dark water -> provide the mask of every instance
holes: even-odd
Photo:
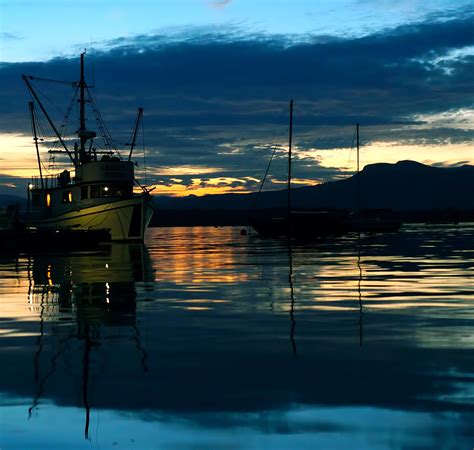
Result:
[[[304,245],[275,240],[262,240],[254,236],[241,237],[238,228],[190,228],[150,229],[146,246],[115,244],[97,252],[0,257],[0,449],[96,449],[176,449],[239,448],[473,449],[474,443],[474,226],[428,227],[409,226],[398,234],[349,236]]]

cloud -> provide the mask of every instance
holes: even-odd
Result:
[[[216,9],[220,9],[224,8],[229,5],[232,1],[233,0],[212,0],[207,2],[209,6]]]
[[[203,176],[211,170],[214,178],[224,177],[241,179],[246,176],[260,179],[275,143],[283,149],[274,162],[275,178],[282,179],[286,170],[284,149],[287,143],[289,98],[295,99],[294,128],[295,147],[302,153],[311,149],[350,149],[354,123],[362,123],[366,146],[373,142],[399,142],[409,146],[459,144],[472,142],[474,131],[467,118],[472,117],[474,106],[474,54],[464,50],[474,45],[474,11],[466,9],[456,11],[455,15],[403,26],[360,37],[300,36],[249,33],[236,26],[180,29],[166,34],[143,35],[113,40],[86,58],[87,75],[91,80],[93,64],[96,89],[92,91],[110,130],[119,143],[128,139],[138,105],[145,108],[144,124],[148,167],[179,168],[168,173],[148,171],[153,183],[168,183],[178,175],[187,183],[186,174],[179,172],[180,167],[198,167]],[[42,63],[1,64],[0,69],[1,120],[0,131],[30,133],[27,111],[28,96],[20,78],[23,72],[47,78],[73,80],[77,78],[78,58],[58,58]],[[296,178],[326,180],[338,175],[344,169],[325,165],[318,159],[306,157],[295,166]],[[68,86],[38,84],[42,94],[50,94],[55,98],[69,98]],[[59,123],[68,106],[66,100],[56,111],[55,120]],[[141,171],[144,167],[139,145],[136,150]]]
[[[0,40],[19,40],[23,39],[21,35],[16,33],[6,32],[0,32]]]

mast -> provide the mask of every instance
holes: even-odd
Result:
[[[143,108],[139,107],[136,121],[133,133],[130,152],[128,157],[128,161],[130,161],[132,156],[133,150],[135,146],[140,121],[143,115]]]
[[[289,142],[288,165],[288,198],[287,202],[288,216],[290,216],[291,210],[291,177],[292,173],[291,169],[292,155],[292,136],[293,114],[293,98],[290,101],[290,108],[289,131]]]
[[[29,102],[29,106],[30,110],[32,126],[33,134],[33,138],[35,142],[35,146],[36,148],[38,165],[41,183],[41,189],[44,189],[44,183],[42,173],[41,161],[40,156],[38,144],[38,140],[36,126],[34,111],[34,102]]]
[[[80,56],[80,82],[79,80],[80,96],[79,100],[80,106],[80,119],[78,135],[80,139],[80,150],[79,148],[80,161],[82,162],[83,158],[85,154],[85,143],[87,139],[85,136],[86,127],[85,122],[86,122],[85,115],[85,88],[84,65],[84,57],[85,51]]]
[[[86,102],[84,96],[85,87],[84,72],[84,53],[81,53],[81,78],[79,81],[79,92],[80,90],[79,103],[80,107],[79,112],[79,136],[81,139],[81,157],[85,150],[85,145],[86,141],[84,138],[84,131],[86,131],[86,117],[85,104]]]
[[[89,86],[86,84],[84,72],[84,55],[87,53],[84,51],[80,56],[80,79],[78,83],[80,95],[78,101],[80,105],[79,112],[79,128],[77,132],[78,136],[80,140],[80,144],[78,149],[79,153],[79,163],[85,163],[90,161],[90,154],[86,150],[86,142],[96,137],[96,132],[86,130],[86,122],[85,105],[88,101],[85,97],[85,91]]]
[[[360,148],[359,141],[359,125],[357,122],[356,127],[356,135],[357,155],[357,185],[356,190],[357,188],[356,195],[356,208],[358,212],[360,209],[360,175],[359,156],[359,152]]]

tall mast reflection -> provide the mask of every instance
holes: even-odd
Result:
[[[36,342],[37,348],[34,354],[34,378],[37,389],[27,414],[30,418],[39,404],[41,398],[46,392],[48,382],[56,372],[59,359],[65,353],[72,356],[80,364],[80,403],[85,412],[84,427],[84,436],[88,440],[93,401],[90,396],[94,378],[93,374],[96,364],[91,358],[94,349],[99,347],[105,339],[101,337],[101,330],[113,327],[123,327],[129,330],[127,340],[132,339],[139,355],[143,372],[148,372],[147,360],[148,354],[141,341],[141,336],[136,316],[137,304],[137,294],[135,283],[154,280],[153,271],[147,249],[143,244],[122,244],[109,244],[99,251],[90,253],[78,253],[38,255],[29,258],[28,273],[29,284],[28,295],[28,302],[37,308],[40,326]],[[40,369],[40,361],[47,344],[52,351],[49,370],[42,376]],[[75,342],[81,342],[82,356],[77,359],[77,347],[68,345]],[[71,330],[65,337],[61,330]],[[61,339],[57,342],[58,334]]]
[[[362,278],[362,272],[361,249],[361,245],[360,232],[358,232],[358,245],[357,266],[359,271],[358,282],[358,290],[359,312],[359,346],[362,347],[363,341],[363,311],[362,294],[361,290]]]
[[[288,276],[290,291],[290,318],[291,324],[290,335],[290,339],[292,346],[294,356],[297,357],[297,350],[295,338],[295,330],[296,322],[294,316],[295,299],[294,296],[293,271],[292,243],[291,242],[291,233],[288,236],[287,242],[289,261],[289,276]]]

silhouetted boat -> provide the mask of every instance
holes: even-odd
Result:
[[[62,148],[50,150],[50,153],[61,153],[67,155],[73,167],[65,170],[58,174],[44,176],[39,152],[36,119],[33,102],[30,102],[31,119],[38,162],[39,176],[33,178],[28,187],[28,213],[22,217],[23,224],[42,230],[57,230],[68,229],[91,230],[108,229],[113,240],[142,240],[153,213],[153,202],[148,190],[136,181],[134,173],[134,163],[131,159],[143,111],[140,107],[132,135],[128,157],[123,157],[116,147],[94,103],[84,76],[84,52],[80,60],[80,81],[69,84],[75,89],[71,105],[66,114],[61,127],[57,128],[42,103],[30,81],[39,78],[23,75],[24,80],[31,94],[42,111]],[[72,107],[76,101],[79,105],[79,125],[77,129],[77,138],[71,150],[66,142],[66,126]],[[96,132],[86,129],[86,104],[91,105],[105,149],[99,150],[95,144]],[[135,184],[143,190],[139,193],[133,193]]]
[[[260,236],[270,236],[274,237],[283,236],[291,236],[297,238],[308,238],[327,235],[343,233],[349,231],[351,226],[348,210],[327,209],[315,210],[293,210],[291,206],[291,180],[292,174],[291,170],[292,156],[292,136],[293,114],[293,100],[291,100],[289,106],[290,112],[289,135],[288,166],[288,184],[287,188],[288,198],[286,211],[282,210],[277,210],[261,211],[257,215],[254,211],[249,218],[250,223]],[[262,187],[269,168],[264,177],[261,187]]]
[[[290,235],[297,238],[305,238],[338,234],[344,233],[350,231],[350,216],[348,211],[344,210],[293,210],[288,214],[277,214],[254,216],[250,217],[250,223],[260,236],[276,237]]]

